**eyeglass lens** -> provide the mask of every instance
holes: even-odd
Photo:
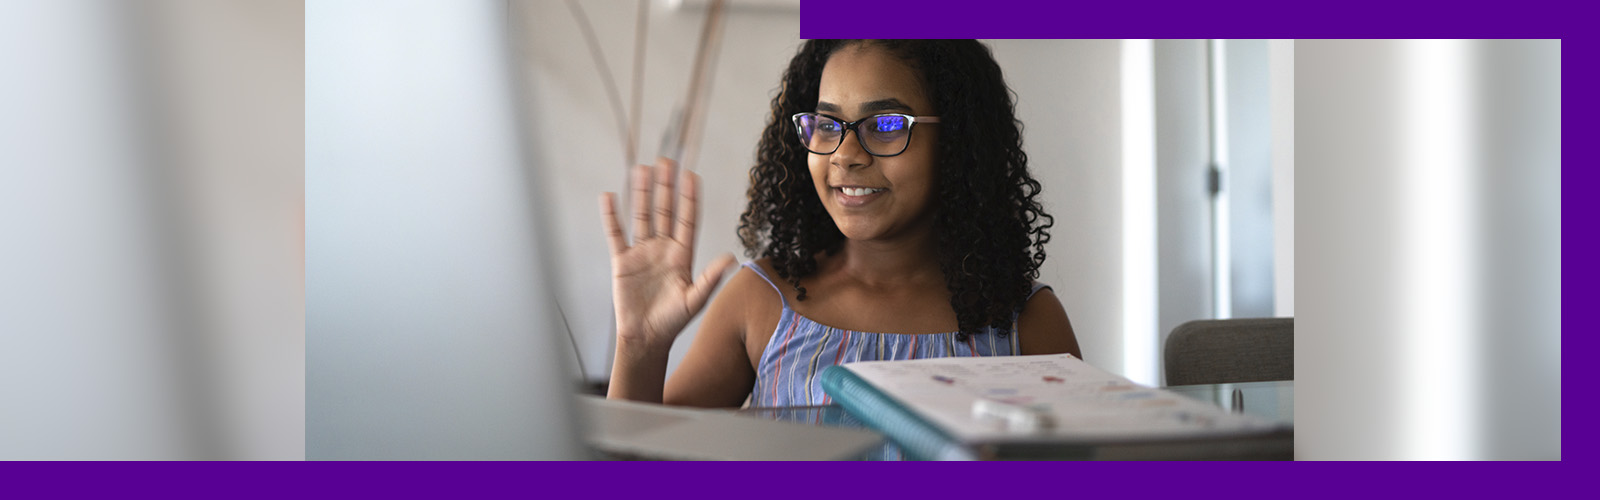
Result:
[[[860,143],[870,154],[882,156],[899,154],[906,149],[910,135],[911,123],[907,116],[895,115],[878,115],[863,120],[854,127]],[[845,129],[845,124],[825,116],[814,114],[801,114],[795,121],[802,142],[809,151],[818,154],[832,154],[841,145]]]

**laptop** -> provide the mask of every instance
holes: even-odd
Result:
[[[306,4],[306,455],[308,459],[550,459],[625,458],[717,460],[848,459],[882,442],[869,431],[811,426],[740,415],[729,411],[675,408],[578,396],[574,351],[554,306],[555,262],[539,168],[526,160],[505,5],[496,1],[394,3],[375,0],[341,0]]]

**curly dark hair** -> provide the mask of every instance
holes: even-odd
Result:
[[[798,290],[798,300],[806,300],[807,289],[800,282],[817,270],[817,253],[837,253],[845,238],[824,207],[815,190],[808,166],[808,152],[800,145],[790,116],[816,110],[822,71],[831,55],[843,48],[864,45],[883,48],[916,70],[942,122],[936,156],[939,184],[934,220],[940,264],[958,320],[961,340],[990,326],[1002,335],[1011,331],[1013,315],[1022,308],[1043,261],[1053,219],[1036,199],[1042,187],[1028,172],[1014,97],[988,47],[974,40],[810,40],[803,44],[785,72],[769,118],[758,145],[756,165],[750,171],[749,203],[737,231],[750,258],[768,257],[777,272]]]

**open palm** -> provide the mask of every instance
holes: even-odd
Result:
[[[702,309],[726,270],[735,263],[731,255],[724,255],[697,277],[693,273],[693,253],[698,215],[699,177],[692,172],[685,174],[682,187],[676,187],[677,167],[669,160],[661,159],[653,169],[642,165],[634,169],[632,197],[634,215],[632,227],[633,241],[630,246],[617,217],[614,195],[606,192],[601,198],[602,217],[608,236],[613,274],[613,294],[619,342],[641,343],[663,349],[668,348],[692,317]]]

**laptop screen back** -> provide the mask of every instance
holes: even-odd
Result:
[[[542,241],[537,172],[523,160],[505,7],[501,2],[405,2],[344,0],[306,4],[306,451],[308,459],[558,459],[582,457],[570,399],[578,374],[570,362],[572,354],[553,304],[548,242]]]

